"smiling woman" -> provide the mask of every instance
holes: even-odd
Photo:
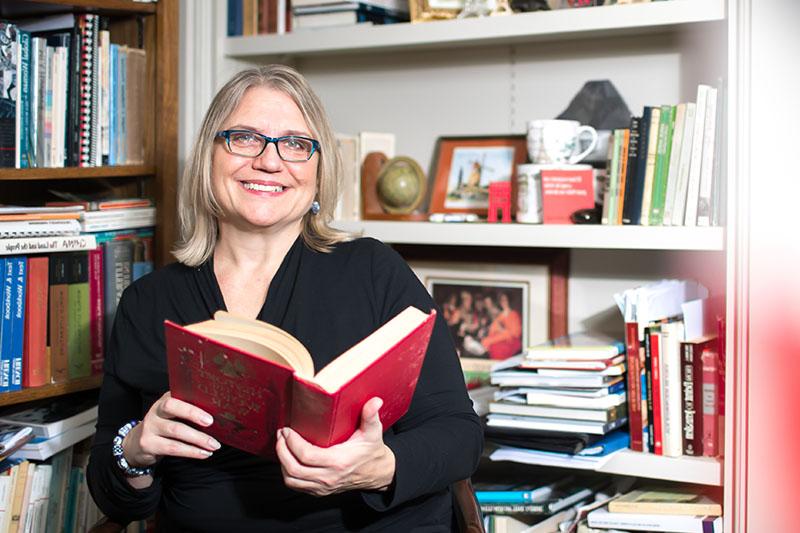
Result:
[[[218,310],[261,320],[287,331],[306,346],[318,370],[410,305],[429,313],[435,306],[427,291],[396,252],[374,239],[356,239],[330,228],[340,164],[334,134],[320,102],[301,75],[289,67],[272,65],[240,72],[217,93],[205,117],[181,183],[178,201],[182,235],[174,254],[179,261],[139,279],[121,297],[109,344],[96,433],[87,476],[93,497],[105,514],[120,523],[158,513],[161,531],[317,531],[321,530],[452,531],[454,517],[450,485],[473,474],[482,449],[482,428],[467,396],[454,347],[443,319],[437,319],[408,413],[384,432],[380,418],[381,398],[363,397],[359,427],[347,441],[328,448],[316,447],[286,426],[278,431],[274,462],[219,443],[204,430],[215,423],[207,411],[170,396],[164,344],[164,320],[183,325],[209,320]],[[270,406],[267,395],[249,399]]]

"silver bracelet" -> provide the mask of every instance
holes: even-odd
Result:
[[[124,456],[124,452],[122,444],[123,440],[127,435],[140,421],[136,420],[132,420],[124,425],[118,430],[117,434],[113,440],[112,453],[117,465],[122,471],[126,477],[138,477],[153,474],[153,467],[138,468],[130,466]]]

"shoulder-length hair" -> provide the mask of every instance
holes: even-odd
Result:
[[[307,246],[320,252],[329,252],[336,243],[351,239],[350,235],[336,230],[330,227],[338,194],[338,180],[341,173],[342,165],[334,132],[321,102],[304,77],[294,69],[283,65],[273,64],[240,71],[216,94],[205,116],[183,173],[178,192],[178,214],[180,226],[180,237],[173,254],[179,262],[192,267],[199,266],[212,255],[218,236],[218,218],[223,213],[213,193],[212,180],[212,161],[216,134],[236,108],[249,88],[263,86],[283,92],[293,100],[300,110],[314,137],[320,143],[316,198],[321,206],[318,215],[307,213],[303,220],[302,238]]]

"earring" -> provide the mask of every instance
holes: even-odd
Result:
[[[310,207],[310,211],[312,215],[317,215],[320,211],[320,205],[318,201],[314,200],[311,205]]]

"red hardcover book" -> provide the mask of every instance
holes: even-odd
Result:
[[[50,382],[50,367],[47,346],[48,283],[49,260],[47,256],[28,257],[27,287],[25,307],[25,317],[23,345],[23,367],[22,384],[24,388],[41,386]]]
[[[702,414],[702,369],[701,354],[704,349],[713,347],[716,343],[716,337],[703,337],[698,339],[687,341],[681,343],[682,354],[681,371],[683,395],[682,399],[683,413],[683,441],[684,455],[693,456],[699,456],[703,454],[702,432],[703,419]]]
[[[640,343],[638,335],[638,323],[629,321],[625,326],[627,369],[627,389],[630,437],[630,448],[635,451],[643,451],[643,428],[640,374],[641,370],[640,355]]]
[[[425,355],[436,315],[434,310],[428,315],[410,306],[315,374],[311,356],[302,344],[285,331],[265,323],[233,316],[224,312],[217,312],[213,320],[182,327],[169,321],[165,321],[167,354],[170,388],[173,396],[198,406],[214,416],[214,423],[204,431],[226,444],[257,455],[274,458],[277,429],[290,426],[313,444],[326,447],[345,441],[359,427],[362,405],[373,396],[381,397],[384,402],[379,414],[385,429],[395,423],[408,409]]]
[[[702,455],[710,457],[715,457],[719,455],[719,426],[718,421],[720,405],[719,359],[716,349],[707,347],[702,350],[701,356],[702,374]]]
[[[542,190],[542,200],[543,220],[544,224],[572,224],[570,216],[578,210],[591,208],[595,206],[593,178],[594,172],[590,166],[586,168],[562,169],[545,169],[541,170]]]
[[[104,329],[103,266],[103,250],[99,247],[88,252],[89,270],[89,330],[91,375],[102,374],[104,357]]]
[[[661,353],[660,346],[661,336],[660,331],[653,331],[650,335],[652,390],[650,391],[652,398],[654,445],[654,453],[658,455],[663,455],[663,433],[662,404],[663,394],[661,382]]]

